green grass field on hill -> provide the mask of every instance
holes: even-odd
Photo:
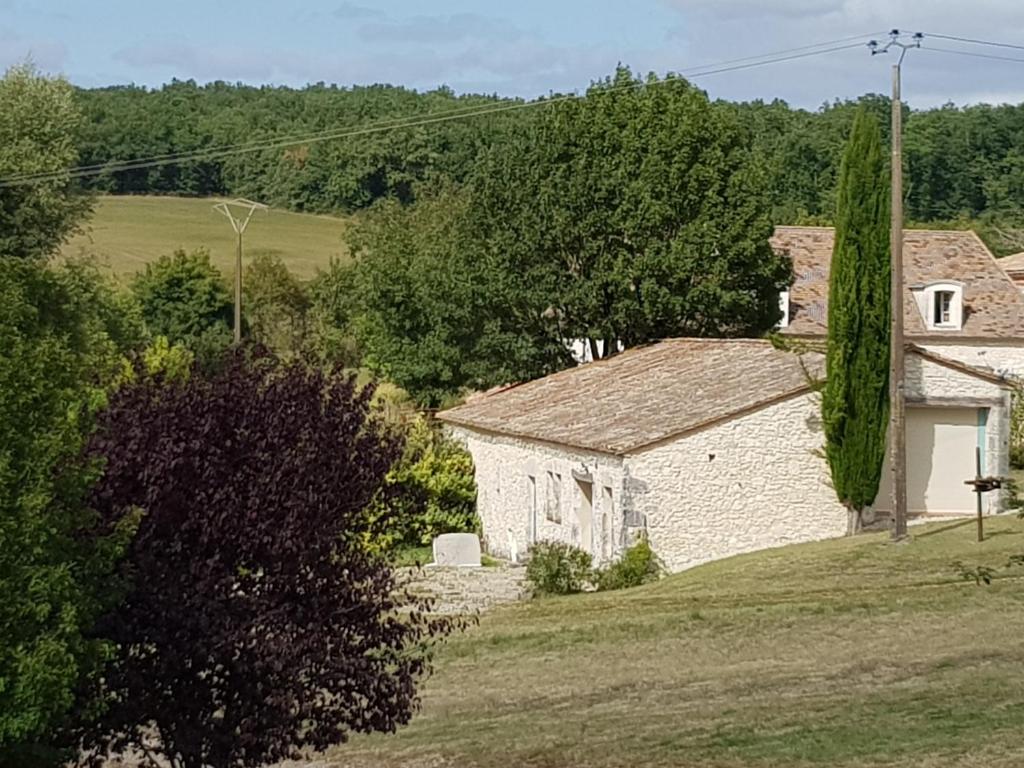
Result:
[[[213,208],[214,199],[141,196],[118,197],[105,196],[98,198],[93,217],[85,224],[85,231],[71,240],[61,251],[66,256],[87,253],[96,256],[119,276],[126,277],[144,269],[146,264],[179,248],[190,250],[200,247],[209,248],[214,263],[228,277],[234,270],[235,236],[229,221]],[[258,253],[278,254],[297,277],[310,278],[332,258],[347,258],[348,252],[343,237],[347,223],[344,218],[294,213],[276,209],[255,215],[244,235],[244,257],[247,262]]]
[[[363,768],[430,767],[786,766],[864,767],[881,766],[1014,768],[1024,763],[1024,571],[1002,568],[1012,554],[1024,553],[1024,521],[1008,516],[987,521],[989,539],[978,545],[972,520],[913,527],[913,542],[891,545],[883,533],[767,551],[710,564],[638,589],[533,601],[486,614],[481,624],[450,640],[438,654],[436,675],[423,686],[424,710],[395,735],[361,736],[323,758],[323,765]],[[999,578],[989,587],[961,580],[950,565],[955,560],[998,567]]]

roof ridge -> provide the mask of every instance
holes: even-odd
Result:
[[[977,235],[976,231],[970,228],[964,229],[943,229],[923,227],[924,228],[912,227],[904,227],[903,231],[905,236],[912,233],[933,234],[946,234]],[[780,224],[774,226],[774,230],[835,231],[835,225],[806,225]]]
[[[766,338],[744,337],[687,337],[668,337],[660,340],[656,343],[673,342],[688,342],[711,343],[752,343],[757,344],[770,343],[770,339]]]

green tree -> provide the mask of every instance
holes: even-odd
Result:
[[[592,85],[584,99],[565,100],[540,111],[535,121],[489,153],[473,175],[471,217],[474,234],[485,246],[489,274],[520,277],[515,285],[532,295],[535,309],[547,309],[557,318],[561,337],[589,340],[595,356],[669,336],[757,335],[771,328],[778,318],[778,292],[789,280],[789,265],[768,246],[772,229],[765,168],[753,150],[753,140],[732,110],[710,102],[705,94],[684,80],[671,76],[648,88],[626,68],[619,68],[614,76]]]
[[[875,501],[884,460],[888,414],[890,327],[889,189],[878,121],[864,110],[856,116],[842,162],[837,198],[835,244],[831,263],[828,314],[827,378],[822,395],[822,413],[826,440],[825,451],[837,497],[849,509],[851,533],[859,529],[862,509]]]
[[[51,255],[77,228],[90,206],[89,198],[80,194],[68,171],[79,158],[74,138],[81,120],[72,88],[64,79],[41,76],[30,64],[8,69],[0,83],[0,179],[12,179],[39,174],[44,175],[40,180],[27,184],[0,187],[0,255],[16,258],[37,257]]]
[[[353,321],[359,306],[355,283],[356,271],[353,263],[332,258],[327,270],[319,270],[309,287],[310,301],[310,334],[307,346],[318,358],[326,362],[337,363],[347,367],[357,367],[360,363],[360,353],[353,329]]]
[[[179,249],[169,256],[162,256],[155,262],[147,265],[145,271],[137,276],[131,288],[139,301],[148,331],[155,336],[165,336],[171,344],[182,343],[202,358],[212,356],[230,343],[233,303],[221,274],[210,261],[209,253],[204,248],[188,253]]]
[[[388,201],[367,217],[354,233],[353,248],[356,257],[355,292],[359,305],[352,322],[363,354],[363,363],[410,393],[422,405],[435,408],[465,388],[480,388],[549,373],[571,362],[552,320],[545,317],[543,299],[530,289],[523,273],[497,270],[499,266],[466,231],[467,197],[449,189],[409,208]]]
[[[292,275],[280,257],[272,254],[258,254],[245,270],[243,282],[243,309],[251,338],[280,353],[294,353],[302,348],[306,340],[307,317],[310,302],[306,287]]]
[[[127,531],[111,536],[99,534],[85,500],[99,467],[77,460],[96,409],[105,401],[105,386],[117,371],[119,329],[106,327],[104,320],[112,315],[107,286],[97,286],[94,274],[78,267],[56,271],[22,259],[0,258],[0,435],[0,741],[0,767],[11,768],[59,764],[62,758],[53,748],[54,732],[73,705],[77,687],[96,669],[107,651],[104,644],[88,636],[93,620],[117,598],[117,583],[110,576]]]

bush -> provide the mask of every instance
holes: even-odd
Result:
[[[389,567],[362,547],[368,508],[402,449],[370,405],[374,393],[337,369],[310,369],[297,361],[284,364],[245,348],[234,351],[212,374],[196,367],[182,382],[138,374],[113,395],[90,442],[89,455],[105,460],[105,471],[90,500],[104,521],[118,520],[131,509],[145,510],[119,573],[132,581],[125,601],[102,618],[96,631],[119,649],[94,689],[107,705],[98,720],[76,735],[97,765],[110,753],[150,746],[180,768],[248,768],[289,758],[305,747],[320,750],[345,740],[350,732],[392,731],[408,722],[417,705],[416,685],[429,672],[431,640],[455,627],[451,621],[426,614],[430,602],[406,593]]]
[[[173,255],[160,257],[156,262],[147,265],[144,272],[135,278],[132,288],[142,309],[142,314],[149,332],[154,336],[166,336],[171,344],[182,343],[197,354],[199,358],[216,357],[222,349],[230,343],[233,318],[233,301],[221,274],[210,261],[209,252],[201,248],[189,254],[179,248]]]
[[[277,255],[264,253],[255,255],[246,270],[243,285],[243,311],[247,324],[249,338],[273,350],[280,355],[293,354],[301,350],[305,342],[310,299],[304,284],[291,274],[283,260]]]
[[[388,475],[387,484],[375,505],[374,516],[376,523],[371,542],[381,549],[430,545],[436,536],[447,533],[477,531],[479,527],[475,509],[476,491],[472,459],[462,446],[444,435],[438,427],[423,417],[417,417],[407,425],[398,427],[404,430],[405,445],[402,457]]]
[[[598,571],[595,575],[595,582],[599,591],[607,591],[634,587],[658,580],[664,572],[664,567],[645,537],[624,552],[620,559],[605,569]]]
[[[535,544],[530,551],[530,559],[527,565],[526,576],[535,596],[572,594],[581,592],[591,576],[592,558],[590,554],[574,546],[559,542],[547,541]]]

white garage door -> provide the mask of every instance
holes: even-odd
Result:
[[[964,481],[974,477],[976,468],[976,448],[978,444],[978,409],[958,408],[907,408],[907,487],[909,511],[935,513],[970,512],[976,508],[975,496]]]
[[[976,499],[970,487],[963,482],[975,476],[975,450],[979,443],[979,410],[971,408],[907,407],[907,503],[910,514],[934,514],[969,513],[976,509]],[[890,485],[887,466],[884,470],[876,505],[879,510],[890,510]]]

